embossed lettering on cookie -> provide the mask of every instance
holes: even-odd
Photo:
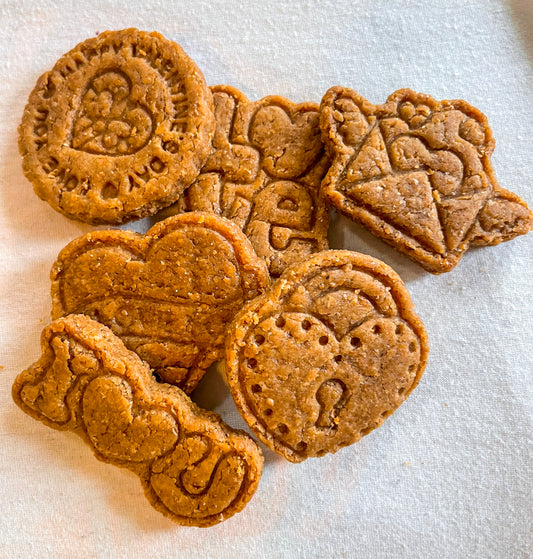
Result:
[[[268,446],[294,463],[335,451],[355,442],[378,426],[396,410],[418,383],[427,362],[428,344],[425,328],[415,313],[408,291],[398,275],[388,266],[376,259],[350,251],[325,251],[290,269],[263,295],[247,304],[231,325],[227,340],[227,377],[238,409],[256,435]]]
[[[150,215],[175,202],[183,190],[193,182],[207,157],[214,128],[212,98],[201,72],[180,46],[157,34],[128,29],[120,31],[107,31],[80,44],[60,59],[51,71],[42,75],[30,96],[19,129],[19,148],[23,158],[23,169],[39,197],[67,216],[84,222],[118,224]]]
[[[289,266],[303,260],[312,254],[328,248],[327,236],[329,221],[327,204],[319,195],[319,185],[329,165],[320,136],[318,104],[310,102],[296,104],[280,96],[269,96],[254,102],[249,101],[241,92],[230,86],[221,85],[211,87],[215,111],[216,129],[212,142],[213,150],[199,176],[174,207],[168,210],[172,212],[191,211],[208,211],[227,218],[238,224],[248,237],[258,255],[265,260],[272,277],[278,277]]]
[[[42,356],[37,362],[16,377],[12,390],[14,401],[24,412],[52,428],[73,431],[88,443],[98,459],[133,471],[141,480],[146,496],[154,508],[177,523],[189,526],[207,527],[221,522],[243,509],[255,492],[262,472],[263,458],[257,444],[244,432],[231,429],[214,413],[201,410],[178,388],[154,382],[149,368],[106,327],[83,315],[70,315],[52,323],[44,329],[41,340]]]

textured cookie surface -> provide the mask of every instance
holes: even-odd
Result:
[[[216,86],[212,89],[216,119],[216,130],[213,142],[213,150],[199,176],[174,209],[210,211],[230,219],[239,225],[250,239],[258,255],[266,260],[271,275],[277,278],[286,267],[303,259],[315,252],[327,249],[328,212],[324,202],[319,197],[319,186],[328,164],[320,136],[318,105],[311,103],[295,104],[281,97],[271,96],[252,103],[236,89],[228,86]]]
[[[211,96],[200,71],[179,46],[157,34],[128,29],[123,31],[105,32],[80,44],[60,59],[51,71],[41,76],[29,98],[19,130],[19,148],[23,158],[23,169],[38,195],[55,209],[72,218],[91,223],[119,223],[153,214],[177,200],[182,191],[195,179],[209,152],[214,123]]]
[[[98,459],[130,469],[139,476],[148,499],[157,510],[180,524],[194,526],[211,526],[242,510],[254,493],[261,475],[263,460],[260,449],[249,436],[226,426],[216,414],[202,411],[178,388],[154,382],[148,367],[107,328],[83,315],[71,315],[54,322],[43,331],[41,343],[43,353],[40,360],[16,377],[12,391],[14,400],[26,413],[53,428],[76,432],[89,444]]]
[[[169,218],[157,224],[143,236],[131,232],[118,230],[96,231],[74,240],[61,251],[51,273],[52,285],[53,319],[72,313],[85,314],[107,325],[165,381],[179,386],[187,392],[192,391],[209,365],[223,354],[226,327],[245,301],[256,296],[268,285],[269,279],[264,262],[256,256],[248,240],[239,228],[229,220],[210,214],[190,213]]]
[[[405,286],[392,269],[376,259],[349,251],[327,251],[315,255],[307,261],[291,268],[263,295],[248,303],[230,326],[227,345],[227,376],[237,407],[255,434],[272,449],[294,462],[336,451],[355,442],[382,423],[406,398],[419,381],[427,362],[428,346],[425,329],[416,314]]]
[[[500,187],[496,181],[490,158],[494,148],[494,140],[486,118],[481,112],[463,101],[437,101],[429,96],[406,89],[397,91],[382,105],[373,105],[349,88],[333,87],[323,97],[321,108],[321,125],[323,137],[333,162],[322,184],[323,193],[337,209],[363,224],[375,234],[432,272],[439,273],[451,270],[470,245],[493,245],[526,233],[533,227],[533,214],[518,196]]]

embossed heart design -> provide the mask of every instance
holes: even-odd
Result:
[[[404,400],[418,382],[427,358],[427,342],[423,325],[408,308],[405,289],[385,266],[376,269],[373,259],[345,251],[331,251],[318,254],[306,263],[292,269],[275,284],[267,294],[250,303],[233,326],[228,349],[228,378],[237,406],[254,432],[269,446],[290,460],[297,462],[309,457],[322,455],[353,443],[381,424]]]
[[[135,153],[144,147],[148,142],[153,132],[153,118],[147,106],[133,96],[132,84],[130,79],[125,73],[118,70],[109,70],[98,74],[90,81],[85,92],[82,97],[80,107],[73,123],[72,148],[90,153],[109,156],[128,155]]]
[[[163,409],[157,409],[153,404],[144,409],[133,397],[131,388],[126,380],[115,376],[98,377],[89,383],[83,395],[83,415],[86,431],[93,446],[104,458],[136,462],[149,461],[168,452],[178,440],[178,425],[172,416]]]
[[[265,264],[256,255],[245,236],[236,225],[214,215],[190,213],[170,218],[156,225],[143,236],[119,230],[94,232],[71,242],[60,254],[52,272],[53,318],[74,312],[86,314],[110,327],[124,342],[128,348],[137,352],[164,380],[177,384],[189,393],[194,388],[206,369],[222,352],[226,326],[247,299],[256,296],[269,282]]]
[[[323,191],[338,209],[360,221],[377,235],[418,261],[430,271],[439,273],[453,268],[470,244],[483,245],[494,244],[529,231],[533,222],[527,207],[518,197],[498,186],[489,159],[495,145],[486,117],[463,101],[437,101],[427,95],[401,90],[391,95],[384,105],[374,106],[352,90],[332,87],[323,99],[321,123],[336,158],[322,184]]]
[[[255,114],[250,124],[249,135],[252,144],[260,149],[263,157],[262,166],[273,177],[284,179],[294,179],[306,172],[317,160],[323,148],[318,125],[318,112],[314,111],[296,112],[293,116],[280,106],[272,105],[260,108]]]

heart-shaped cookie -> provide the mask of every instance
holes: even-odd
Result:
[[[322,191],[337,209],[368,227],[372,232],[435,274],[453,269],[470,245],[490,245],[511,239],[533,228],[533,215],[523,201],[514,194],[498,187],[490,159],[495,144],[486,118],[481,112],[463,101],[437,101],[430,96],[403,89],[392,94],[384,105],[373,105],[349,88],[333,87],[323,97],[321,108],[321,125],[324,141],[334,161],[322,183]]]
[[[271,276],[278,277],[286,267],[304,259],[313,253],[327,248],[328,210],[318,195],[319,186],[329,162],[325,155],[320,135],[318,106],[313,103],[295,104],[281,97],[274,96],[266,97],[256,102],[250,102],[240,91],[228,86],[216,86],[211,88],[215,105],[216,131],[213,141],[213,150],[200,175],[172,211],[200,210],[213,212],[228,218],[238,224],[249,238],[258,255],[266,260]]]
[[[148,367],[106,327],[83,315],[70,315],[53,322],[43,330],[41,342],[43,353],[38,362],[16,377],[12,391],[15,402],[28,414],[55,429],[70,430],[81,436],[93,449],[98,459],[130,469],[139,476],[148,499],[157,510],[180,524],[192,526],[211,526],[242,510],[256,490],[261,474],[263,461],[260,449],[250,437],[225,425],[216,414],[200,410],[179,388],[155,382]]]
[[[73,241],[61,251],[51,273],[53,306],[52,317],[56,318],[71,313],[84,313],[107,325],[149,364],[163,380],[176,384],[188,392],[192,391],[209,365],[222,355],[226,326],[245,301],[258,295],[270,281],[264,262],[256,256],[248,240],[235,224],[216,215],[191,213],[173,217],[159,223],[142,236],[131,232],[116,230],[94,232]]]
[[[255,434],[272,449],[295,462],[337,450],[356,441],[378,426],[402,403],[418,382],[426,364],[428,349],[426,331],[415,313],[408,292],[398,276],[386,265],[370,257],[347,251],[328,251],[316,255],[306,262],[291,268],[262,296],[249,303],[231,325],[227,347],[227,376],[237,407]]]

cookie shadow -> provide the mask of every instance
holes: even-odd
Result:
[[[373,235],[361,225],[333,210],[330,213],[330,226],[328,236],[330,248],[335,249],[347,249],[366,254],[383,261],[390,266],[397,272],[405,283],[411,282],[419,278],[429,274],[420,266]]]
[[[264,458],[264,468],[273,463],[287,462],[284,458],[272,451],[257,439],[250,429],[245,421],[240,415],[235,405],[229,388],[225,379],[223,368],[223,361],[219,361],[210,367],[196,388],[191,395],[191,399],[200,407],[204,409],[214,411],[219,414],[224,422],[234,429],[238,429],[244,431],[256,441],[260,445]]]
[[[56,472],[55,479],[60,479],[63,475],[70,480],[69,487],[73,487],[72,479],[83,479],[83,486],[89,481],[94,495],[102,495],[109,513],[123,519],[135,530],[143,534],[169,534],[188,527],[177,524],[154,509],[146,498],[139,478],[130,470],[98,460],[93,453],[91,448],[77,435],[69,431],[58,432],[27,416],[13,403],[2,415],[3,426],[7,432],[17,433],[21,448],[30,448],[35,452],[35,456],[41,456],[48,470]],[[244,514],[238,514],[223,523],[225,527],[233,525],[237,533],[251,537],[254,533],[248,533],[249,522]],[[265,466],[272,461],[285,461],[271,450],[262,447],[265,459]],[[252,499],[248,506],[258,499]],[[216,531],[217,525],[210,529]]]
[[[91,447],[76,434],[69,431],[59,432],[26,415],[13,403],[2,413],[2,422],[6,432],[16,433],[21,448],[30,448],[35,456],[41,456],[48,470],[57,472],[57,480],[63,476],[69,480],[70,488],[73,484],[72,479],[81,479],[84,486],[90,484],[95,495],[100,495],[111,513],[122,518],[134,529],[143,533],[164,533],[185,527],[179,525],[156,511],[145,497],[140,479],[128,469],[104,462],[95,457]],[[213,365],[195,401],[207,409],[215,409],[232,427],[250,431],[236,410],[228,388]],[[19,354],[37,359],[39,343],[31,336],[21,347]],[[265,460],[265,470],[269,463],[284,460],[273,452],[261,445]],[[27,363],[23,365],[15,364],[16,370],[22,370]],[[9,387],[14,378],[9,380]]]

